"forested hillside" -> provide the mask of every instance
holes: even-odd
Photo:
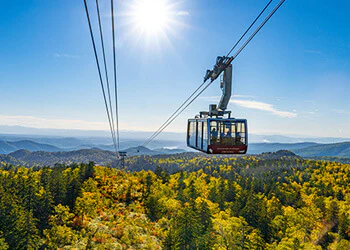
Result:
[[[9,164],[16,165],[20,165],[29,167],[42,166],[53,166],[58,163],[61,164],[70,164],[76,162],[88,163],[92,161],[98,164],[112,166],[116,167],[119,164],[116,160],[116,156],[115,152],[106,150],[94,149],[80,149],[82,150],[70,151],[49,152],[41,151],[37,151],[31,152],[27,150],[18,150],[9,154],[0,154],[0,161]],[[144,147],[135,147],[125,150],[128,156],[143,155],[165,155],[179,153],[184,152],[183,150],[171,149],[160,149],[150,150]]]
[[[350,165],[331,162],[306,160],[289,152],[278,152],[258,156],[230,157],[210,157],[193,154],[151,157],[141,156],[128,159],[124,170],[113,169],[92,164],[57,165],[52,168],[32,168],[16,167],[3,163],[0,170],[0,249],[176,249],[350,249],[350,195],[349,191]]]

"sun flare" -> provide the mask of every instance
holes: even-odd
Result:
[[[160,32],[164,31],[169,24],[171,16],[170,6],[167,6],[165,0],[141,0],[136,3],[134,7],[134,20],[135,24],[139,30],[148,34],[149,35],[156,34]]]
[[[168,0],[134,0],[129,11],[129,15],[131,16],[131,20],[133,27],[133,33],[148,40],[159,40],[167,37],[170,33],[174,33],[177,27],[178,23],[176,19],[176,12],[177,14],[176,6],[176,2],[172,2]]]
[[[161,50],[164,48],[173,48],[174,40],[178,40],[183,39],[183,34],[188,27],[187,23],[190,15],[188,11],[184,7],[183,0],[129,0],[124,3],[125,8],[121,16],[124,23],[124,27],[127,29],[125,33],[125,39],[131,42],[138,47],[142,47],[143,51],[149,52],[147,51]]]

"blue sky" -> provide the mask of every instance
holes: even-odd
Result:
[[[229,106],[235,116],[248,119],[250,132],[275,134],[296,135],[350,137],[350,31],[348,26],[350,3],[343,1],[315,1],[287,0],[281,8],[234,62],[234,95]],[[54,1],[40,0],[4,1],[0,10],[0,77],[0,125],[17,125],[42,128],[93,129],[104,130],[108,128],[83,2],[67,0]],[[152,131],[157,129],[168,117],[200,84],[206,70],[214,64],[216,56],[225,54],[268,1],[248,0],[244,1],[220,0],[182,1],[168,0],[174,22],[164,31],[166,37],[152,35],[148,37],[136,30],[130,16],[132,0],[117,1],[117,45],[120,115],[121,129],[126,130]],[[207,109],[209,104],[219,99],[221,92],[217,81],[166,130],[182,132],[186,129],[186,120]],[[109,63],[112,65],[109,1],[100,0]],[[96,29],[94,0],[90,0],[89,4]],[[274,6],[279,1],[273,0]]]

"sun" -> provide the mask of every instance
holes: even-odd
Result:
[[[177,16],[176,1],[164,0],[133,0],[128,12],[129,17],[133,27],[131,32],[135,34],[140,38],[144,38],[149,41],[150,40],[159,40],[163,38],[167,38],[169,33],[174,33],[177,25],[178,25]]]
[[[186,10],[182,0],[128,0],[123,2],[120,21],[122,22],[122,26],[125,30],[124,36],[124,40],[132,43],[137,47],[141,47],[142,51],[149,52],[160,51],[166,48],[174,49],[174,40],[178,41],[183,39],[183,34],[188,27],[189,16],[189,12]]]
[[[167,4],[165,0],[138,0],[133,7],[134,9],[133,19],[137,29],[142,32],[146,33],[149,35],[155,35],[160,33],[164,31],[171,21],[171,6]]]

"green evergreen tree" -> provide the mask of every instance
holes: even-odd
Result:
[[[177,234],[178,244],[180,248],[186,250],[193,249],[197,249],[200,243],[200,238],[203,226],[201,225],[199,216],[196,213],[192,208],[192,207],[186,204],[182,209],[180,209],[174,221],[175,225],[175,229]]]

